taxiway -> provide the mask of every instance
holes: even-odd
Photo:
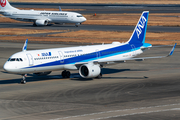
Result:
[[[109,66],[102,69],[103,77],[102,79],[83,79],[78,75],[78,71],[73,71],[70,79],[64,79],[60,76],[61,71],[56,71],[48,76],[37,77],[30,74],[27,78],[27,84],[19,84],[22,75],[16,75],[7,73],[2,69],[3,65],[12,54],[21,50],[23,43],[1,42],[0,47],[0,119],[3,120],[37,120],[41,119],[46,120],[111,120],[127,119],[125,120],[136,119],[148,120],[155,119],[180,119],[180,98],[179,94],[180,90],[180,82],[179,78],[180,66],[179,61],[180,47],[177,46],[172,56],[162,59],[151,59],[139,62],[135,61]],[[143,56],[154,56],[165,55],[169,53],[171,47],[164,47],[160,48],[153,48],[141,55]],[[51,48],[72,46],[73,45],[50,44],[44,44],[28,43],[28,49],[34,49]]]

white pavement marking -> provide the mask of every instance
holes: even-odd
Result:
[[[97,120],[113,118],[117,117],[121,117],[133,115],[144,114],[159,112],[171,111],[180,110],[180,103],[176,104],[174,104],[162,105],[156,106],[144,107],[128,109],[117,110],[109,111],[100,112],[87,114],[73,116],[61,117],[63,118],[49,119],[51,120],[55,120],[70,119],[72,120],[81,119],[79,118],[84,119]]]
[[[104,117],[100,118],[90,119],[91,120],[99,120],[112,118],[119,117],[121,117],[133,115],[144,114],[153,113],[160,112],[171,111],[176,110],[180,110],[180,108],[174,108],[170,109],[160,110],[152,111],[144,112],[140,112],[128,114],[119,115],[113,116]]]

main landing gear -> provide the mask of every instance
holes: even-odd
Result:
[[[21,84],[26,84],[26,80],[27,74],[22,75],[23,77],[22,81],[21,79]]]
[[[35,27],[38,25],[34,22],[33,25]]]
[[[61,74],[63,78],[70,78],[71,73],[69,71],[64,70],[64,72],[63,70]]]
[[[95,78],[97,79],[101,79],[102,77],[102,73],[101,73]]]

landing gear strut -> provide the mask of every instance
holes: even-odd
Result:
[[[70,78],[71,73],[69,71],[64,70],[64,72],[63,70],[61,74],[63,78]]]
[[[27,74],[24,74],[23,76],[23,80],[21,80],[21,84],[26,84],[26,78]]]
[[[102,77],[102,73],[101,73],[95,78],[97,79],[101,79]]]
[[[81,23],[76,23],[75,25],[77,28],[80,24]]]
[[[37,25],[34,21],[33,26],[37,26]]]

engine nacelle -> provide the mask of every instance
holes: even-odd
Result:
[[[86,78],[92,78],[96,77],[101,73],[101,69],[99,65],[99,64],[94,65],[96,64],[83,64],[85,65],[81,65],[79,69],[79,74],[80,72],[81,77]]]
[[[36,20],[35,23],[37,26],[41,26],[46,25],[48,24],[48,20]]]
[[[44,76],[49,74],[53,71],[46,71],[48,72],[44,72],[32,73],[38,76]]]

